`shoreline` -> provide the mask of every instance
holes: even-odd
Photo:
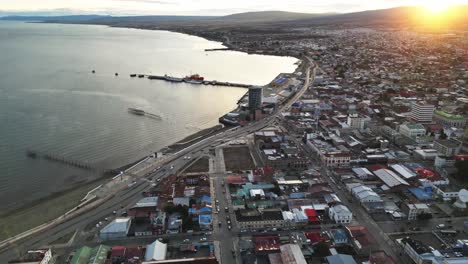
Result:
[[[62,215],[72,208],[77,206],[88,191],[100,184],[108,182],[114,176],[120,172],[138,163],[148,156],[143,156],[135,161],[107,171],[97,178],[90,181],[80,182],[64,190],[55,192],[31,202],[17,207],[0,214],[0,224],[4,225],[0,233],[0,240],[7,239],[45,223]],[[174,153],[210,136],[219,132],[231,128],[219,124],[191,134],[180,140],[158,150],[156,152]],[[219,42],[225,47],[227,51],[236,51],[251,54],[286,57],[292,57],[301,60],[295,56],[281,54],[264,54],[253,52],[244,51],[222,40],[205,36],[201,36],[192,32],[179,31],[172,29],[147,28],[129,27],[107,25],[76,23],[44,22],[38,22],[40,23],[67,24],[82,25],[95,25],[119,28],[137,29],[144,30],[156,30],[189,35],[199,37],[211,41]],[[51,204],[59,206],[52,213],[49,209]],[[26,219],[29,221],[18,221],[21,219]],[[34,217],[38,215],[38,212],[41,217]]]

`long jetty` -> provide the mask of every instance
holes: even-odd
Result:
[[[26,150],[26,155],[31,158],[38,158],[38,157],[42,158],[46,160],[52,161],[64,164],[70,166],[82,169],[89,170],[96,170],[96,169],[91,163],[80,161],[65,157],[66,156],[51,153],[35,151],[36,150]]]
[[[247,88],[252,86],[254,86],[249,84],[245,84],[226,82],[222,82],[214,80],[210,81],[205,80],[198,84],[194,83],[190,83],[188,84],[199,85],[208,85],[219,86],[236,87]],[[143,77],[147,78],[151,80],[162,80],[170,82],[178,83],[185,82],[182,77],[180,80],[182,81],[177,81],[169,80],[168,81],[167,76],[156,75],[140,74],[130,74],[130,77],[135,78],[133,77],[143,78]]]

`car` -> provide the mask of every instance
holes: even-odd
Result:
[[[228,219],[227,224],[231,224],[231,221],[229,220]]]
[[[189,156],[186,158],[190,160],[192,158]]]
[[[171,165],[170,168],[171,170],[174,169],[174,165]]]
[[[228,211],[228,207],[224,207],[224,210],[227,212]]]
[[[187,239],[184,239],[183,242],[189,242],[191,240]]]
[[[115,209],[113,212],[114,215],[118,213],[117,212]]]
[[[229,230],[233,229],[232,228],[229,224],[228,229]]]
[[[220,212],[220,210],[221,209],[217,208],[217,212]]]
[[[158,177],[157,182],[160,182],[162,180],[159,178]]]
[[[200,237],[200,241],[207,241],[207,238],[205,237],[201,238]]]
[[[226,219],[227,220],[229,220],[229,216],[227,214]]]
[[[216,203],[219,203],[219,200],[216,200]]]
[[[218,226],[221,227],[222,225],[221,221],[220,223],[219,221]]]
[[[109,220],[108,217],[105,217],[104,220],[107,221]]]

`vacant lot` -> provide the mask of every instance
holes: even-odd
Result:
[[[255,167],[249,150],[248,147],[231,147],[229,148],[224,148],[223,150],[225,165],[227,171],[232,171],[247,170],[254,169]]]
[[[187,173],[204,172],[208,172],[209,170],[209,159],[206,157],[204,157],[199,159],[188,168],[184,171]]]

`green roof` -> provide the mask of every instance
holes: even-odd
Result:
[[[232,200],[232,205],[245,205],[245,202],[243,200],[239,199],[234,199],[236,200]]]
[[[449,113],[441,110],[436,110],[435,109],[434,114],[437,115],[447,118],[452,119],[461,119],[461,120],[465,119],[462,115],[452,114]]]
[[[403,125],[407,126],[410,129],[425,129],[425,128],[422,124],[418,123],[405,122]]]
[[[273,205],[273,201],[269,200],[260,200],[258,201],[248,201],[247,203],[247,207],[252,208],[256,208],[258,206],[265,207],[263,206],[271,207]]]
[[[94,248],[93,248],[92,252],[92,256],[90,259],[88,264],[104,264],[107,258],[108,253],[111,249],[109,246],[101,245]]]
[[[91,254],[92,249],[89,247],[85,246],[77,250],[72,259],[70,263],[73,264],[88,264]]]

